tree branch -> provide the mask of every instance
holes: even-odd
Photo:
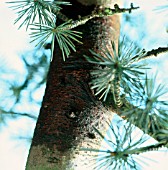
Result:
[[[138,154],[143,153],[149,151],[157,151],[162,148],[165,147],[167,147],[166,144],[167,146],[167,142],[165,141],[161,141],[163,142],[159,142],[159,143],[147,146],[138,148],[137,150],[137,148],[133,150],[129,151],[133,154]]]
[[[70,30],[68,29],[72,29],[80,25],[82,25],[86,23],[88,21],[94,18],[100,17],[111,16],[115,14],[117,14],[127,12],[131,13],[133,9],[134,10],[140,8],[138,7],[133,7],[133,5],[131,2],[130,8],[118,8],[120,7],[116,4],[114,5],[114,9],[108,8],[98,9],[94,11],[93,12],[91,15],[89,15],[82,17],[78,20],[74,21],[70,21],[72,22],[63,29],[65,29]]]
[[[132,2],[130,5],[130,8],[121,8],[116,4],[114,5],[114,9],[108,8],[99,9],[94,11],[93,12],[91,15],[88,15],[81,18],[79,20],[73,21],[68,25],[67,26],[65,29],[72,29],[80,25],[83,25],[84,24],[91,19],[98,17],[100,17],[111,16],[115,14],[127,12],[131,13],[133,9],[134,10],[135,10],[139,8],[140,7],[134,7]],[[68,22],[66,21],[70,20],[67,16],[60,12],[61,11],[54,8],[55,7],[49,6],[51,7],[50,9],[52,13],[56,15],[56,16],[62,20]],[[39,0],[40,5],[45,8],[48,8],[48,5],[44,3],[41,3]]]
[[[146,59],[151,57],[154,56],[156,57],[160,54],[168,52],[168,47],[160,47],[156,49],[152,49],[151,51],[147,51],[147,53],[144,49],[144,53],[143,57],[138,60],[138,61]],[[132,58],[135,59],[136,59],[137,55]]]
[[[146,57],[144,58],[147,58],[154,55],[155,56],[159,55],[159,54],[168,52],[168,47],[160,47],[157,49],[152,49],[152,50],[147,52],[146,55],[142,58]]]
[[[32,119],[37,120],[37,117],[31,114],[27,113],[17,113],[13,111],[7,111],[0,109],[0,114],[11,115],[20,116],[24,116]]]

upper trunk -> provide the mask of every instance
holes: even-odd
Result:
[[[39,117],[36,126],[26,168],[29,170],[48,169],[57,169],[62,170],[67,169],[64,167],[74,167],[75,163],[71,161],[75,155],[74,151],[78,147],[85,145],[84,141],[89,140],[98,140],[92,131],[92,126],[94,125],[98,128],[103,128],[105,133],[107,127],[103,127],[102,121],[105,117],[104,113],[107,112],[108,118],[111,119],[113,115],[106,110],[99,101],[97,101],[89,87],[90,78],[89,73],[91,66],[84,60],[83,55],[89,55],[89,48],[96,52],[100,52],[105,42],[107,44],[111,41],[115,41],[116,45],[118,42],[120,24],[118,15],[113,15],[115,16],[93,19],[74,30],[82,31],[82,45],[76,44],[76,53],[71,53],[70,57],[64,62],[62,59],[62,55],[56,42],[53,56],[48,75],[46,88]],[[73,0],[71,0],[72,5],[70,6],[64,7],[63,12],[69,18],[78,19],[78,16],[84,16],[90,14],[95,7],[93,4],[87,6]],[[101,144],[101,140],[97,143]],[[78,163],[75,164],[79,167]]]

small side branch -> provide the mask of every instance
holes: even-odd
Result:
[[[133,9],[134,10],[135,10],[139,8],[140,7],[133,7],[133,6],[132,2],[130,8],[118,8],[120,7],[116,4],[114,5],[114,9],[108,8],[98,9],[94,11],[93,11],[91,15],[88,15],[83,17],[78,20],[74,21],[70,21],[72,22],[63,29],[65,29],[70,30],[68,29],[72,29],[80,25],[82,25],[86,23],[88,21],[94,18],[100,17],[111,16],[115,14],[127,12],[131,13]]]
[[[135,7],[134,8],[133,3],[131,3],[130,8],[121,8],[116,4],[114,5],[114,9],[108,8],[106,8],[103,10],[98,11],[99,18],[100,17],[105,16],[109,16],[119,13],[129,12],[130,13],[133,11],[131,10],[135,10],[139,8],[140,7]]]
[[[133,150],[130,151],[130,153],[134,154],[138,154],[143,153],[149,151],[157,151],[162,148],[165,147],[167,147],[167,142],[165,141],[161,142],[159,142],[159,143],[148,146],[142,147],[137,149],[137,148]]]
[[[20,116],[24,116],[32,119],[37,120],[37,117],[31,114],[27,113],[19,113],[12,111],[7,111],[0,109],[0,114],[5,115],[9,115]]]
[[[168,52],[168,47],[160,47],[156,49],[152,49],[152,50],[147,52],[143,57],[143,59],[150,58],[148,57],[155,56],[156,58],[157,55]]]
[[[160,47],[156,49],[152,49],[151,51],[147,51],[146,53],[145,49],[143,52],[145,54],[141,57],[143,58],[141,58],[137,61],[143,60],[154,56],[156,57],[160,54],[167,53],[168,51],[168,47]],[[138,56],[134,56],[133,59],[136,59],[137,57]]]

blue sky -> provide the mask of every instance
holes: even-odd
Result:
[[[18,72],[20,76],[26,74],[23,62],[21,61],[20,56],[25,52],[33,50],[34,48],[33,44],[29,43],[30,39],[28,33],[23,29],[18,30],[18,25],[13,25],[14,19],[15,19],[14,12],[3,2],[7,2],[4,0],[0,0],[0,23],[4,23],[0,27],[0,65],[1,69],[7,67],[8,67],[15,72],[9,74],[9,79],[15,79]],[[156,48],[160,46],[167,46],[168,34],[165,29],[168,28],[167,17],[165,12],[158,13],[152,10],[156,8],[156,5],[161,5],[168,4],[168,0],[162,0],[162,2],[159,0],[152,1],[154,0],[135,0],[133,4],[141,6],[141,10],[136,12],[133,14],[137,20],[133,26],[128,24],[123,26],[123,31],[129,34],[133,41],[137,41],[142,46],[146,49]],[[23,139],[21,140],[17,140],[17,136],[32,136],[35,123],[32,119],[21,117],[15,119],[7,118],[7,123],[5,126],[4,124],[0,125],[0,169],[5,170],[24,170],[30,144],[29,142]],[[158,58],[150,60],[150,64],[154,68],[149,72],[153,73],[158,71],[158,81],[163,82],[167,85],[166,79],[168,79],[167,68],[168,62],[167,55],[161,55]],[[160,170],[165,169],[167,164],[166,160],[168,160],[168,154],[161,151],[160,153],[154,152],[152,154],[145,154],[146,157],[155,158],[160,163],[152,163],[151,167],[147,167],[143,170]],[[26,105],[23,109],[29,112],[34,112],[37,114],[39,110],[39,106],[35,105]],[[41,100],[44,89],[41,91],[36,93],[35,98]],[[0,96],[3,96],[5,88],[1,83]],[[144,15],[145,20],[143,21],[136,16],[140,15]],[[143,37],[139,36],[139,34],[143,34]],[[17,108],[21,111],[23,108]],[[127,1],[128,4],[131,1]]]

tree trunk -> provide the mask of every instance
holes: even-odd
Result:
[[[82,157],[80,151],[78,153],[78,148],[86,146],[87,144],[94,145],[95,142],[100,148],[101,144],[101,139],[99,139],[93,131],[93,124],[96,128],[104,130],[104,134],[108,128],[102,123],[106,119],[112,120],[113,112],[106,109],[97,98],[95,98],[89,86],[90,77],[89,73],[91,66],[84,60],[83,55],[90,55],[89,49],[99,52],[103,47],[103,43],[108,44],[112,39],[117,45],[119,34],[120,26],[118,14],[113,16],[93,19],[75,29],[83,33],[82,38],[83,45],[76,44],[77,53],[72,52],[69,58],[64,62],[62,59],[62,55],[56,42],[53,56],[48,75],[46,88],[38,120],[36,126],[27,162],[26,169],[29,170],[49,170],[80,169],[80,165]],[[69,18],[78,19],[78,16],[84,16],[89,14],[95,9],[95,2],[100,8],[100,5],[109,5],[109,1],[97,1],[95,0],[87,2],[93,2],[88,5],[86,0],[71,0],[72,5],[70,6],[64,7],[63,12]],[[114,5],[113,1],[110,5]]]

